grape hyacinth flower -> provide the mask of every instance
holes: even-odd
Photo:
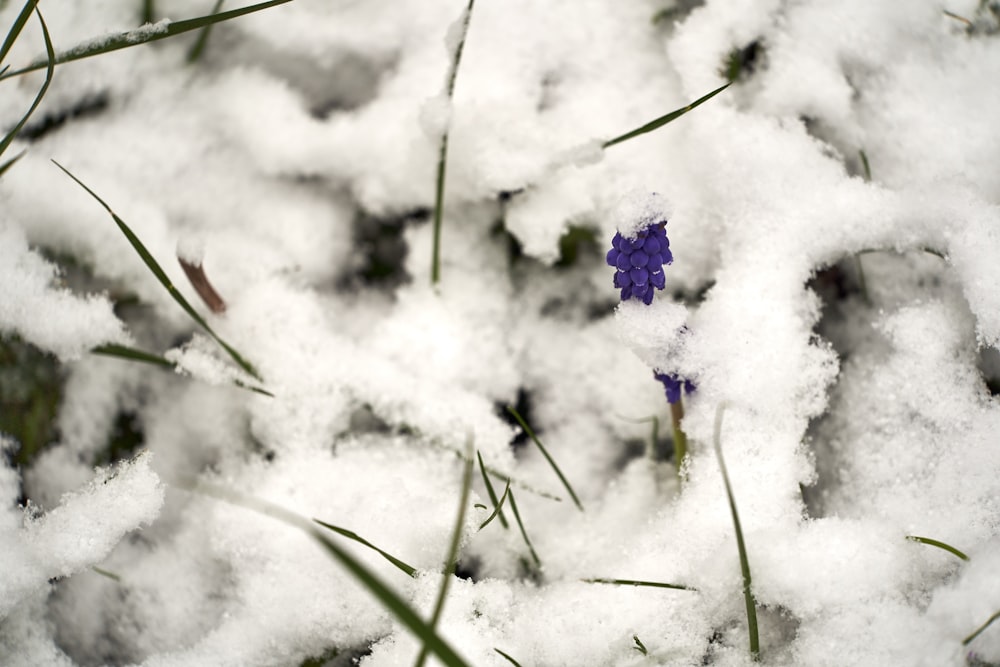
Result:
[[[666,374],[658,371],[654,371],[654,378],[662,383],[664,387],[667,400],[670,404],[674,404],[680,401],[682,388],[685,394],[690,394],[695,391],[696,385],[691,381],[687,379],[683,379],[675,373]]]
[[[641,299],[646,305],[651,305],[654,293],[654,288],[662,290],[666,284],[662,266],[672,263],[672,256],[665,230],[666,220],[652,223],[641,229],[634,238],[627,238],[616,232],[612,241],[612,248],[607,254],[606,260],[609,265],[615,267],[614,285],[621,289],[621,300],[625,301],[631,298]]]

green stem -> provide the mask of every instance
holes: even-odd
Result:
[[[438,157],[433,224],[433,237],[431,271],[431,283],[436,286],[440,280],[440,246],[446,174],[449,128],[446,124],[442,134]],[[452,101],[459,66],[475,0],[470,0],[462,18],[462,30],[451,65],[447,81],[446,95],[448,102]]]
[[[681,422],[684,416],[683,402],[679,398],[677,402],[670,404],[672,425],[674,442],[674,458],[677,474],[679,481],[683,483],[684,479],[684,466],[687,456],[687,442],[686,435],[681,426]]]

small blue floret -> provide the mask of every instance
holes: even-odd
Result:
[[[639,231],[634,238],[626,238],[616,231],[612,241],[612,247],[606,255],[607,264],[616,268],[613,285],[621,290],[621,300],[625,301],[631,298],[639,299],[647,305],[651,304],[656,289],[662,290],[665,286],[663,266],[672,263],[672,256],[665,230],[666,220],[651,223]]]

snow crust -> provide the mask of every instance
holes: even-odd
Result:
[[[497,648],[526,665],[751,665],[734,527],[712,444],[716,410],[725,405],[721,443],[739,511],[759,609],[762,665],[980,665],[1000,662],[1000,622],[962,643],[1000,608],[1000,403],[1000,134],[1000,41],[988,6],[969,0],[942,5],[868,0],[780,2],[479,2],[469,17],[459,0],[408,2],[300,0],[214,27],[201,61],[185,62],[193,35],[62,65],[29,128],[4,157],[28,150],[0,179],[0,338],[53,354],[64,374],[54,439],[26,464],[13,465],[20,443],[0,435],[0,663],[15,665],[301,665],[311,657],[375,667],[413,663],[419,643],[304,531],[196,490],[206,483],[349,529],[419,570],[411,579],[361,544],[330,534],[426,618],[434,608],[461,487],[461,458],[471,440],[500,494],[508,478],[540,566],[536,566],[511,512],[479,530],[493,506],[477,469],[460,548],[462,556],[438,630],[472,665],[507,665]],[[652,305],[619,301],[604,257],[616,230],[628,238],[653,219],[665,219],[674,260]],[[258,369],[264,381],[252,383],[156,282],[105,211],[49,162],[65,164],[125,220],[213,329]],[[137,3],[95,2],[42,7],[59,50],[136,28]],[[653,368],[697,382],[684,404],[689,453],[682,481],[673,463],[649,455],[671,441],[670,413]],[[669,125],[604,150],[602,144],[717,89],[733,53],[751,58],[730,88]],[[430,283],[434,187],[441,136],[449,137],[439,285]],[[40,84],[39,73],[0,82],[1,125],[16,125]],[[174,258],[201,265],[228,305],[225,315],[208,315]],[[87,354],[106,342],[131,345],[169,359],[181,372]],[[581,513],[540,451],[508,418],[507,405],[518,406],[581,499]],[[40,33],[30,23],[7,59],[16,66],[38,57]],[[470,24],[452,100],[441,93],[464,19]],[[176,0],[168,9],[173,20],[209,13],[209,0]],[[589,583],[593,577],[683,584],[689,591]],[[140,435],[133,451],[117,452],[125,422]],[[969,555],[966,561],[911,537],[937,539]],[[13,22],[20,3],[6,3],[0,25]],[[272,398],[234,386],[234,379],[269,390]],[[4,410],[17,389],[0,384]],[[165,19],[132,34],[167,29]]]

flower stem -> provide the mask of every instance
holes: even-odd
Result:
[[[680,399],[670,405],[674,444],[674,460],[679,481],[684,482],[683,466],[687,455],[687,442],[686,435],[681,426],[681,422],[684,416],[683,401]]]

